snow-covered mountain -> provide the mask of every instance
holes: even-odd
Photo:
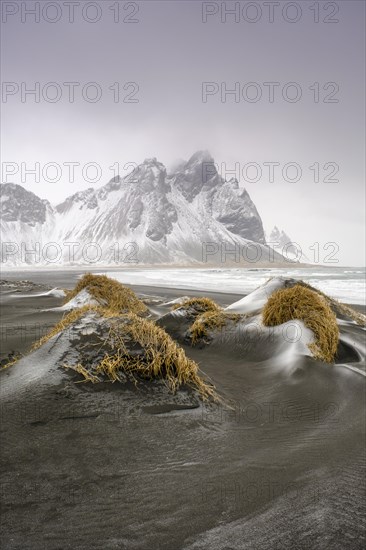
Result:
[[[286,258],[290,260],[301,262],[309,263],[310,261],[304,253],[300,244],[289,237],[287,233],[283,230],[281,230],[275,225],[271,232],[266,236],[266,240],[269,246],[281,254]]]
[[[283,261],[282,255],[272,251],[266,244],[262,221],[254,204],[245,189],[240,189],[237,180],[226,181],[215,171],[213,158],[206,150],[194,154],[187,163],[179,162],[174,173],[168,175],[165,167],[154,158],[145,160],[134,172],[124,178],[116,177],[98,189],[91,188],[76,193],[54,207],[19,185],[1,184],[1,214],[2,262],[8,265],[38,264],[132,264],[188,264],[197,263],[226,264]]]

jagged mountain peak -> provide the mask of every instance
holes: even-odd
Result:
[[[171,176],[184,170],[185,165],[186,167],[187,162],[188,161],[181,158],[177,158],[171,163],[168,169],[168,172],[170,176]]]
[[[218,175],[214,159],[208,151],[204,150],[202,151],[197,151],[188,161],[185,166],[183,170],[187,177],[191,179],[193,178],[202,185],[205,185],[213,179],[215,183],[219,183],[221,179]]]
[[[148,174],[151,179],[156,178],[166,177],[167,171],[165,166],[162,162],[158,161],[156,157],[147,158],[130,173],[124,179],[128,182],[131,178],[134,179],[144,177]]]
[[[227,183],[234,189],[239,189],[239,183],[237,179],[236,178],[232,178],[228,180],[227,179]],[[244,189],[242,190],[246,192],[246,190]]]
[[[291,240],[289,236],[283,231],[285,230],[281,230],[275,225],[269,235],[268,240],[270,242],[278,242],[280,246],[284,246],[291,242]]]
[[[205,162],[214,162],[214,160],[211,154],[208,150],[198,150],[191,156],[186,165],[188,166],[193,164]]]
[[[142,166],[146,165],[147,166],[155,165],[159,167],[161,166],[165,166],[159,161],[158,161],[156,157],[148,157],[150,158],[145,158],[141,165]]]
[[[102,256],[100,262],[108,263],[112,258],[115,242],[122,246],[132,242],[138,251],[140,263],[174,263],[203,262],[202,245],[207,242],[216,244],[219,251],[216,260],[211,259],[213,263],[221,261],[220,248],[223,244],[245,246],[248,241],[265,245],[262,221],[255,206],[246,190],[240,187],[236,178],[225,181],[216,170],[213,157],[208,151],[202,150],[193,154],[187,162],[182,163],[174,173],[168,175],[165,166],[155,157],[147,158],[124,177],[117,175],[97,189],[89,188],[74,193],[53,209],[35,195],[34,216],[20,216],[17,195],[31,194],[19,186],[8,187],[8,194],[14,202],[11,215],[7,214],[2,230],[7,240],[18,240],[26,234],[28,239],[58,242],[97,243],[109,256]],[[40,225],[33,234],[31,227],[37,220]],[[263,245],[264,260],[268,253]],[[83,261],[82,253],[75,261]]]
[[[47,212],[52,209],[48,201],[40,198],[32,192],[27,190],[20,185],[13,183],[3,183],[0,187],[0,200],[1,206],[0,215],[2,222],[14,222],[19,221],[33,227],[37,224],[43,224],[46,220]]]
[[[203,191],[206,191],[218,185],[224,181],[217,172],[213,158],[208,151],[198,151],[191,156],[191,157],[185,165],[180,167],[179,172],[171,176],[172,181],[171,185],[179,190],[185,198],[190,202]]]
[[[159,190],[162,192],[168,192],[170,188],[167,179],[167,173],[165,165],[154,157],[146,159],[123,180],[128,183],[135,184],[138,182],[140,188],[144,193],[154,192],[154,190]]]
[[[304,252],[298,242],[294,242],[283,229],[279,229],[277,225],[275,225],[272,230],[267,236],[267,240],[268,244],[278,252],[283,255],[287,258],[293,261],[299,261],[308,263],[312,263]]]

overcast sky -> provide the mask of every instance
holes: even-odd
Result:
[[[224,14],[225,3],[192,1],[82,2],[73,4],[65,2],[40,2],[39,22],[24,9],[37,9],[36,2],[3,2],[2,47],[2,168],[18,172],[6,177],[56,204],[77,190],[105,184],[114,174],[111,166],[118,162],[123,176],[125,163],[140,163],[147,157],[155,156],[168,167],[178,158],[186,159],[198,149],[209,149],[224,175],[238,163],[240,184],[246,187],[257,207],[267,230],[277,225],[303,246],[304,252],[311,258],[310,246],[317,241],[321,248],[332,241],[340,247],[335,257],[344,265],[364,265],[364,243],[365,53],[365,3],[361,1],[268,3],[264,2],[226,2],[226,8],[240,7],[236,15]],[[56,161],[63,168],[59,182],[50,183],[55,174],[52,169],[38,182],[23,170],[33,167],[37,161],[41,168]],[[82,170],[90,161],[101,166],[100,180],[90,184],[95,172]],[[24,90],[34,88],[37,81],[40,87],[39,102]],[[68,165],[76,161],[74,182],[70,181]],[[270,181],[268,163],[280,163],[274,169],[274,181]],[[73,104],[69,100],[70,86],[64,82],[75,82]],[[225,87],[240,93],[225,95]],[[96,92],[101,94],[99,101],[93,102]],[[60,101],[51,102],[58,92]],[[10,161],[20,166],[11,168]]]

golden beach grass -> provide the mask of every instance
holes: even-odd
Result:
[[[238,322],[242,316],[239,314],[225,312],[219,309],[220,310],[207,311],[199,315],[192,324],[189,330],[192,342],[193,346],[194,345],[203,339],[208,337],[208,331],[221,329],[227,325],[229,321]]]
[[[165,331],[150,320],[144,319],[140,315],[146,312],[147,308],[130,289],[105,276],[86,274],[68,295],[67,300],[71,299],[86,287],[90,293],[101,305],[85,305],[68,312],[49,332],[33,345],[32,350],[37,349],[54,336],[64,331],[70,326],[88,313],[94,313],[103,318],[110,318],[110,326],[108,336],[101,341],[99,349],[104,351],[104,356],[96,366],[80,364],[63,366],[73,370],[84,376],[84,381],[95,383],[103,381],[104,376],[111,381],[121,381],[121,373],[144,379],[162,379],[174,393],[181,385],[190,386],[197,390],[204,400],[210,397],[217,399],[213,386],[206,384],[198,374],[198,365],[192,360],[186,357],[185,353]],[[204,300],[204,306],[199,299],[200,307],[207,307],[208,301],[218,307],[212,301]],[[127,343],[132,343],[129,351]],[[136,353],[136,345],[140,351]]]
[[[299,284],[304,287],[314,291],[324,298],[335,314],[340,314],[345,316],[351,319],[359,325],[365,327],[366,325],[366,316],[361,313],[357,311],[353,308],[335,299],[330,297],[321,291],[302,281],[298,281],[298,285]]]
[[[272,293],[262,311],[263,324],[266,326],[276,326],[295,319],[303,321],[308,328],[313,331],[315,339],[315,343],[309,344],[309,348],[315,357],[329,363],[333,362],[337,351],[339,336],[339,331],[335,315],[326,299],[320,294],[314,290],[309,288],[302,284],[297,284],[291,287],[278,290]]]
[[[101,343],[100,349],[105,349],[105,355],[99,363],[91,369],[79,363],[75,366],[65,365],[65,368],[71,368],[83,375],[85,380],[95,383],[104,380],[99,375],[104,375],[110,381],[121,381],[121,375],[125,374],[147,380],[162,379],[173,393],[182,385],[190,386],[198,391],[203,399],[216,398],[214,387],[206,384],[198,374],[199,368],[194,361],[186,357],[184,350],[176,344],[174,340],[160,327],[150,320],[144,319],[133,313],[128,313],[111,319],[109,334]],[[126,342],[132,342],[135,352],[130,351]],[[136,344],[142,352],[136,352]]]
[[[220,311],[221,308],[211,299],[203,297],[205,298],[191,298],[187,300],[180,304],[175,304],[172,308],[173,310],[183,308],[187,310],[193,310],[198,313],[201,313],[209,311]]]
[[[66,299],[67,302],[78,294],[81,290],[86,289],[100,305],[116,313],[133,312],[137,314],[143,314],[147,312],[147,307],[136,295],[132,290],[115,280],[103,275],[96,275],[88,273],[81,278],[72,291],[68,292]]]

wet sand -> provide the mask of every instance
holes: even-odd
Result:
[[[276,549],[362,549],[365,544],[365,377],[341,366],[329,366],[304,356],[293,371],[281,367],[282,361],[244,356],[241,347],[221,343],[203,347],[183,346],[188,356],[196,360],[232,408],[220,405],[202,405],[187,394],[176,398],[151,385],[129,386],[76,384],[77,375],[58,369],[21,389],[22,370],[16,365],[0,373],[2,386],[1,427],[2,547],[8,549],[58,550],[63,549],[211,550]],[[28,326],[28,341],[23,343],[14,331],[5,343],[5,351],[27,349],[32,338],[32,325],[48,326],[58,320],[63,313],[42,311],[62,304],[62,298],[12,297],[6,293],[1,296],[2,326],[15,327],[23,322]],[[224,306],[234,302],[243,296],[145,287],[136,287],[137,292],[150,296],[149,306],[156,317],[169,310],[161,302],[185,295],[208,295]],[[45,273],[21,275],[36,282],[69,288],[73,287],[78,273],[56,273],[54,278]],[[359,330],[347,328],[355,341],[362,337]],[[355,361],[350,350],[344,350],[343,361]]]

